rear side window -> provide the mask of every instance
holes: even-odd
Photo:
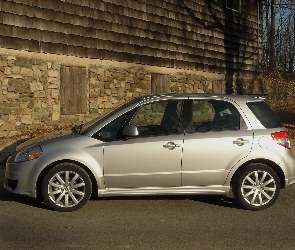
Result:
[[[192,132],[203,132],[214,131],[235,130],[240,130],[240,114],[234,106],[228,102],[217,100],[193,100],[192,107]]]
[[[266,103],[262,101],[257,101],[259,102],[248,102],[247,104],[250,109],[257,118],[265,128],[272,128],[281,127],[283,126],[281,122],[274,112],[273,111]]]

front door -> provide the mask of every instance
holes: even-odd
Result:
[[[175,187],[181,185],[181,160],[183,144],[183,131],[180,131],[180,123],[182,104],[182,100],[166,100],[168,101],[154,102],[141,106],[132,116],[127,123],[137,127],[139,135],[132,138],[128,138],[106,142],[104,149],[104,177],[106,188],[126,188]],[[127,126],[125,121],[124,126]]]

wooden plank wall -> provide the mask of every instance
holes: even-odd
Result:
[[[225,0],[216,0],[217,5],[212,6],[212,10],[206,5],[206,1],[182,0],[163,0],[159,1],[137,0],[41,0],[0,0],[0,47],[32,51],[120,61],[186,69],[193,69],[221,73],[225,73],[226,60],[228,53],[234,56],[238,54],[242,57],[233,59],[234,63],[232,67],[236,67],[241,64],[244,71],[252,72],[256,71],[257,55],[257,0],[243,0],[242,13],[237,13],[230,11],[229,15],[223,13]],[[232,22],[231,27],[226,27],[225,17],[230,16]]]

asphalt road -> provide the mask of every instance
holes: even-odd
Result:
[[[0,249],[115,249],[260,249],[295,249],[295,186],[282,191],[280,196],[275,206],[261,212],[254,212],[241,209],[233,199],[220,196],[181,196],[161,197],[96,199],[90,200],[83,209],[70,213],[60,213],[49,210],[47,206],[34,199],[11,194],[3,189],[3,169],[0,169]]]

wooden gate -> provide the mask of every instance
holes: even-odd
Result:
[[[60,95],[61,107],[61,114],[81,114],[87,112],[87,88],[86,81],[87,83],[86,74],[86,67],[78,67],[62,66],[60,76],[61,74],[61,91]]]
[[[170,82],[169,75],[163,74],[153,73],[151,76],[151,93],[154,94],[168,93],[171,92],[170,89]]]

